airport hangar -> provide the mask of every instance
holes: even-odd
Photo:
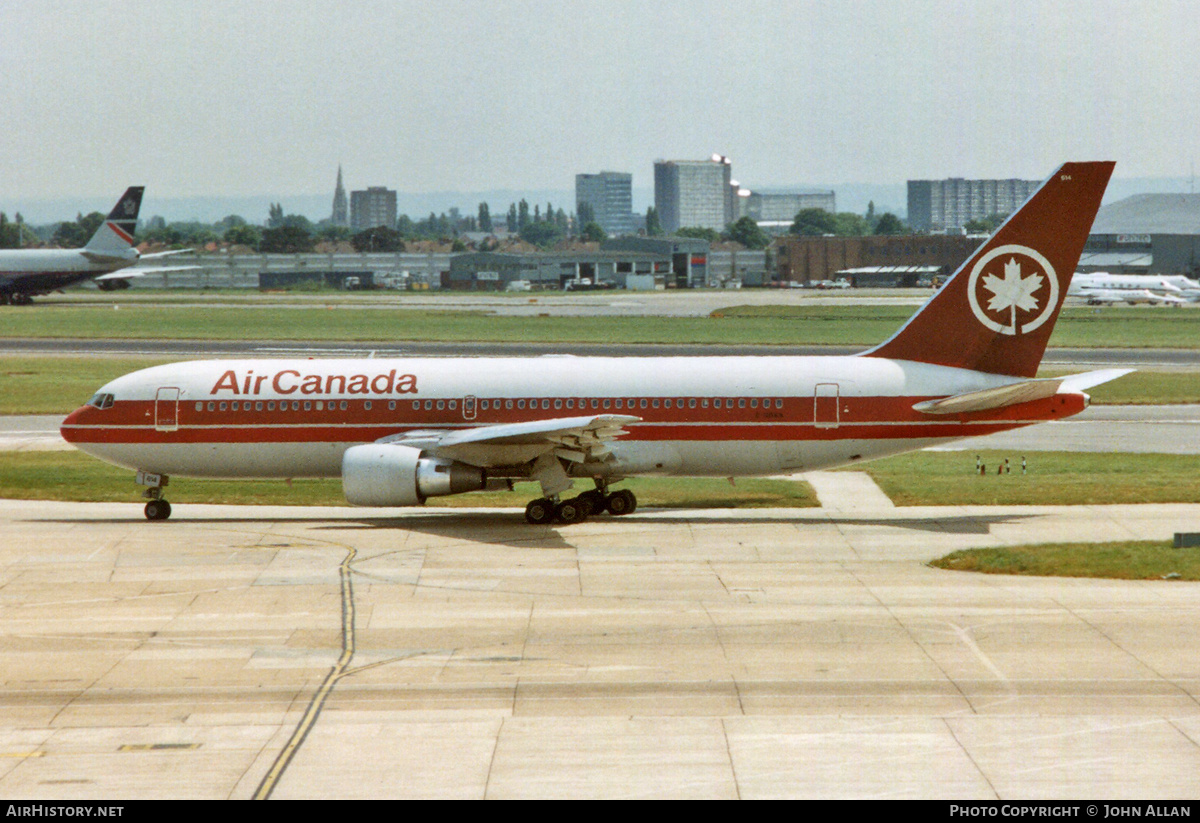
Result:
[[[819,281],[845,278],[858,287],[881,287],[930,285],[931,278],[949,276],[970,256],[983,238],[979,236],[944,234],[853,237],[783,237],[776,241],[774,280],[805,285]],[[1200,194],[1138,194],[1100,208],[1077,269],[1082,272],[1099,272],[1198,276],[1200,272]]]

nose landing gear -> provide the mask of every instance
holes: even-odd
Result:
[[[136,481],[140,485],[144,485],[148,487],[143,493],[143,497],[148,499],[144,511],[147,520],[155,521],[166,520],[171,516],[171,504],[163,498],[163,488],[167,485],[169,480],[168,476],[138,471]]]

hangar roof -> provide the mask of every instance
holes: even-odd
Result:
[[[1200,194],[1139,194],[1102,207],[1099,211],[1091,229],[1091,234],[1169,234],[1200,235]]]

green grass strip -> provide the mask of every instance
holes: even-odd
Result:
[[[1200,456],[1121,453],[1032,452],[1025,454],[1013,451],[940,451],[911,453],[868,463],[855,468],[869,473],[889,498],[898,506],[980,505],[985,506],[1043,505],[1094,505],[1159,503],[1200,503]],[[1006,457],[1009,461],[1009,474],[995,473]],[[975,471],[977,456],[987,470],[982,476]],[[1021,457],[1026,458],[1027,474],[1021,475]]]
[[[1106,543],[1056,543],[1000,548],[973,549],[954,552],[929,564],[934,567],[954,571],[969,571],[992,574],[1137,580],[1171,580],[1200,581],[1200,548],[1174,548],[1171,542],[1155,541],[1126,541]]]

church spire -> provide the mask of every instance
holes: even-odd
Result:
[[[342,169],[340,163],[338,168],[336,189],[334,195],[331,221],[334,226],[349,226],[347,198],[343,184]]]

